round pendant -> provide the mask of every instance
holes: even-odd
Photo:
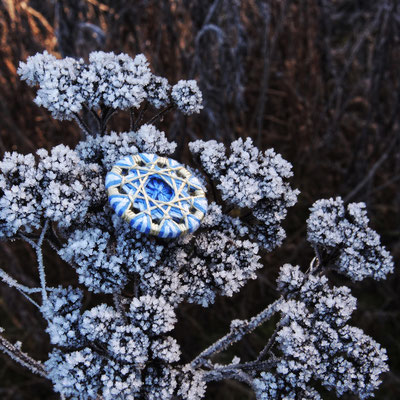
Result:
[[[187,232],[194,232],[199,226],[207,210],[207,201],[203,187],[199,180],[188,171],[183,165],[172,159],[158,156],[154,154],[141,153],[131,156],[127,156],[116,162],[106,177],[105,185],[108,192],[109,203],[116,213],[127,221],[131,227],[143,233],[155,235],[164,238],[173,238]]]

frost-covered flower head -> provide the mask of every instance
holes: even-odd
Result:
[[[151,104],[156,108],[160,108],[167,105],[170,101],[170,95],[171,87],[169,84],[167,79],[159,76],[152,75],[149,83],[145,88],[147,94],[147,98],[150,104]]]
[[[279,307],[282,316],[281,325],[277,332],[277,345],[284,356],[279,359],[272,371],[262,373],[253,383],[259,399],[297,399],[299,394],[308,399],[322,399],[314,386],[317,382],[327,389],[336,392],[339,398],[345,393],[353,393],[361,399],[371,397],[381,381],[378,376],[388,370],[386,351],[377,343],[360,329],[346,325],[356,307],[354,298],[347,287],[330,287],[326,277],[307,276],[300,271],[299,267],[286,264],[281,270],[278,282],[284,298]]]
[[[202,95],[195,80],[186,81],[182,80],[171,88],[167,79],[152,74],[146,57],[141,53],[133,58],[124,53],[118,54],[111,52],[96,51],[89,54],[89,63],[85,64],[82,59],[78,60],[69,57],[62,59],[58,59],[46,51],[27,58],[27,62],[20,62],[18,73],[30,86],[40,85],[35,100],[38,105],[46,108],[51,112],[53,117],[59,119],[76,119],[84,106],[89,109],[97,110],[102,107],[124,110],[139,107],[146,99],[153,107],[158,108],[168,105],[171,99],[180,111],[188,115],[199,112],[202,108]]]
[[[97,109],[102,106],[124,110],[132,107],[137,108],[147,98],[149,102],[157,108],[166,105],[169,101],[171,89],[166,79],[152,75],[147,60],[144,55],[140,54],[133,58],[125,54],[108,53],[100,51],[89,53],[89,64],[85,64],[82,59],[78,60],[71,58],[58,59],[46,51],[44,53],[29,57],[26,62],[21,62],[17,73],[31,86],[40,85],[35,100],[38,105],[46,108],[51,112],[53,117],[59,119],[72,119],[82,110],[83,104],[90,108]]]
[[[32,154],[24,155],[15,152],[11,153],[6,152],[2,161],[0,161],[0,168],[1,172],[0,177],[0,238],[11,237],[15,235],[18,230],[29,232],[40,227],[40,217],[42,209],[38,194],[39,189],[38,182],[40,175],[37,169],[34,156]]]
[[[51,112],[53,117],[57,119],[72,119],[74,113],[78,113],[82,108],[82,103],[86,100],[82,92],[80,80],[80,74],[82,70],[83,61],[68,57],[60,60],[46,52],[29,57],[26,63],[20,62],[18,73],[21,77],[21,79],[26,80],[29,85],[33,86],[37,84],[40,86],[34,101],[37,105],[45,107]]]
[[[100,51],[90,53],[88,66],[82,70],[79,81],[83,95],[89,107],[98,108],[100,104],[116,109],[124,110],[133,107],[137,109],[146,96],[145,87],[149,84],[152,75],[149,68],[147,60],[143,54],[138,55],[133,59],[126,54],[120,54],[108,53]]]
[[[202,104],[202,94],[198,87],[196,80],[181,80],[173,86],[171,95],[174,102],[179,110],[185,114],[190,115],[194,113],[199,113],[203,107]]]
[[[369,277],[379,280],[385,278],[387,274],[393,272],[394,265],[391,255],[380,242],[380,237],[375,231],[368,227],[369,220],[367,216],[365,203],[352,203],[345,207],[343,200],[338,196],[336,199],[319,200],[312,205],[310,217],[307,221],[309,242],[316,246],[328,263],[333,264],[338,271],[356,281]]]
[[[60,227],[70,226],[72,222],[81,221],[87,213],[90,205],[94,205],[105,200],[103,179],[100,175],[100,170],[97,164],[88,164],[81,160],[76,152],[63,145],[58,145],[49,152],[44,149],[37,150],[38,162],[33,154],[25,155],[14,153],[6,153],[3,160],[0,164],[0,188],[2,196],[0,198],[0,222],[4,227],[1,231],[0,236],[15,236],[18,231],[27,232],[39,228],[41,219],[45,217],[58,223]]]
[[[231,143],[230,153],[226,155],[226,150],[224,145],[213,140],[206,142],[199,140],[188,144],[191,152],[198,157],[203,168],[215,181],[223,199],[229,204],[242,208],[249,208],[252,216],[260,222],[249,227],[251,237],[259,242],[266,249],[271,250],[282,243],[285,233],[279,224],[286,216],[288,207],[292,207],[296,202],[299,191],[291,188],[288,179],[293,175],[290,164],[272,149],[262,152],[254,146],[251,139],[247,137],[246,141],[239,139]]]
[[[38,171],[42,177],[41,186],[45,189],[42,194],[42,206],[44,210],[44,216],[59,223],[59,226],[70,226],[72,221],[82,221],[88,210],[91,204],[101,203],[104,198],[102,191],[104,187],[103,181],[100,175],[100,168],[95,164],[86,164],[80,159],[77,153],[66,146],[62,145],[58,145],[51,150],[50,154],[44,149],[37,150],[37,154],[40,158],[38,165]]]

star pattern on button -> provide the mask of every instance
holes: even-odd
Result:
[[[141,153],[127,156],[116,162],[106,177],[105,185],[108,193],[109,203],[118,215],[126,220],[131,227],[143,233],[155,235],[164,238],[173,238],[188,232],[193,232],[199,227],[202,220],[207,211],[207,201],[204,188],[199,180],[180,163],[170,158],[161,157],[155,154]]]

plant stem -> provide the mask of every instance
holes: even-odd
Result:
[[[0,336],[0,350],[8,355],[15,361],[26,368],[27,368],[32,372],[42,377],[47,377],[47,374],[44,365],[40,362],[34,359],[27,354],[23,352],[17,347],[10,342],[1,335]]]
[[[245,320],[239,321],[231,329],[227,334],[205,350],[201,353],[191,362],[191,365],[194,369],[200,367],[206,364],[208,358],[226,349],[234,343],[242,339],[243,336],[252,332],[260,325],[271,318],[275,314],[277,306],[284,300],[280,298],[270,305],[267,308],[257,315],[251,318],[250,321]]]

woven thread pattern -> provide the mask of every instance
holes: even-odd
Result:
[[[156,235],[163,238],[173,238],[187,232],[194,232],[198,227],[207,210],[207,202],[204,190],[199,180],[190,173],[183,165],[172,159],[158,156],[154,154],[140,153],[139,154],[125,157],[116,163],[106,177],[106,186],[111,207],[134,228],[143,233]]]

